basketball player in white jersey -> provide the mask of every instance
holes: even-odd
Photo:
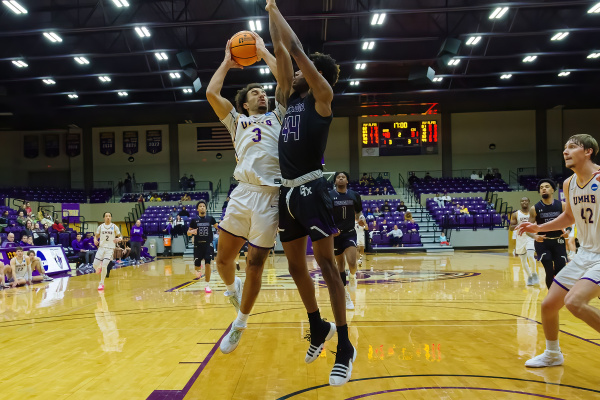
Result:
[[[118,242],[122,241],[120,230],[116,225],[112,223],[112,214],[109,212],[105,212],[103,216],[105,222],[97,227],[94,243],[98,248],[93,265],[94,269],[101,274],[101,279],[97,290],[104,290],[104,281],[107,275],[108,265],[112,259],[114,254],[114,250]]]
[[[15,249],[16,255],[10,260],[10,266],[5,266],[4,271],[8,278],[7,282],[14,288],[21,285],[31,285],[33,281],[30,259],[24,255],[22,247],[18,247]],[[37,275],[38,281],[41,281],[42,277]]]
[[[281,178],[278,155],[278,145],[281,123],[286,111],[287,96],[282,93],[282,87],[291,87],[292,68],[291,59],[284,47],[274,40],[274,48],[277,59],[266,50],[263,40],[254,32],[258,59],[264,59],[277,80],[275,95],[275,109],[269,113],[267,94],[260,84],[249,84],[238,92],[235,99],[236,107],[220,94],[228,69],[241,67],[231,58],[229,41],[226,47],[224,60],[213,76],[207,88],[207,98],[214,111],[230,133],[234,144],[237,161],[234,176],[239,183],[231,194],[224,218],[219,224],[220,233],[216,260],[218,271],[227,288],[226,294],[238,313],[229,333],[223,339],[220,346],[221,351],[226,354],[235,350],[247,325],[248,318],[260,290],[264,265],[277,234],[279,205],[279,189]],[[235,260],[246,240],[249,244],[244,290],[240,278],[235,276]],[[278,76],[278,68],[285,73],[282,81]]]
[[[357,264],[358,266],[362,266],[365,247],[365,230],[369,231],[368,230],[368,225],[362,226],[357,221],[355,224],[355,228],[357,235],[357,255],[358,259]],[[356,280],[355,282],[356,277],[354,275],[354,282],[352,277],[350,277],[350,282],[352,285],[356,285]]]
[[[556,275],[547,295],[542,304],[542,321],[546,342],[546,350],[541,354],[527,361],[526,366],[535,368],[561,365],[565,362],[559,346],[558,336],[559,330],[559,311],[564,305],[576,317],[582,320],[600,333],[600,310],[591,306],[589,302],[600,295],[600,232],[597,225],[600,214],[600,183],[595,177],[600,167],[592,161],[599,151],[598,143],[592,136],[585,134],[573,135],[567,142],[563,153],[566,167],[572,169],[574,174],[564,182],[563,187],[566,199],[565,211],[552,221],[539,225],[528,222],[521,223],[518,227],[519,234],[558,230],[568,227],[575,223],[580,244],[579,251],[567,265]]]
[[[516,235],[516,240],[515,253],[520,259],[524,270],[527,275],[527,286],[539,284],[539,278],[537,272],[537,265],[534,256],[534,239],[526,235]],[[529,207],[530,205],[530,199],[527,197],[523,197],[520,202],[521,209],[514,212],[511,217],[510,230],[513,232],[517,225],[523,222],[529,221],[530,217]]]

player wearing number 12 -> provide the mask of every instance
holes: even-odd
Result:
[[[528,367],[549,367],[563,364],[564,359],[559,346],[558,336],[559,330],[559,311],[564,305],[576,317],[582,320],[598,332],[600,332],[600,310],[590,305],[590,301],[600,295],[600,233],[597,219],[600,214],[600,186],[597,178],[600,167],[592,161],[599,151],[598,143],[592,136],[585,134],[573,135],[567,142],[563,154],[566,167],[572,169],[574,174],[564,182],[563,189],[566,196],[565,211],[552,221],[539,225],[529,222],[523,222],[518,227],[519,235],[526,232],[535,233],[542,231],[557,231],[568,227],[575,223],[577,228],[580,245],[579,251],[567,265],[557,274],[542,305],[542,323],[546,340],[546,351],[524,363]]]
[[[282,120],[285,113],[285,99],[281,97],[280,80],[276,71],[287,60],[287,69],[291,69],[291,59],[280,43],[273,42],[277,59],[266,50],[263,40],[256,33],[251,33],[255,39],[258,59],[264,59],[277,80],[274,111],[268,112],[268,96],[260,84],[251,84],[240,90],[236,97],[236,108],[220,94],[226,74],[232,68],[242,68],[231,58],[229,41],[226,47],[224,60],[213,76],[207,88],[207,98],[216,114],[229,131],[233,140],[237,161],[233,177],[240,182],[231,194],[224,218],[219,224],[220,232],[216,259],[218,271],[227,288],[226,295],[238,313],[229,333],[221,341],[220,350],[226,354],[235,350],[247,325],[248,317],[260,291],[264,264],[276,238],[278,225],[278,198],[281,179],[278,156],[278,143]],[[245,242],[249,242],[245,284],[242,291],[241,279],[235,276],[235,259]]]

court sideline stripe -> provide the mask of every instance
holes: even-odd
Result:
[[[395,392],[399,392],[421,390],[430,390],[449,389],[472,390],[489,391],[509,393],[529,395],[531,396],[555,400],[567,400],[567,399],[539,394],[532,393],[521,391],[510,390],[504,389],[488,388],[476,387],[462,387],[445,386],[441,387],[419,387],[411,388],[393,389],[376,392],[368,393],[363,394],[347,398],[345,400],[355,400],[377,395]]]

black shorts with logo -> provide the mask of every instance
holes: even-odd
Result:
[[[333,207],[333,203],[329,195],[329,190],[327,182],[325,178],[319,178],[297,187],[291,188],[281,186],[280,190],[279,207],[279,216],[280,240],[283,242],[289,242],[308,235],[311,239],[314,242],[334,234],[338,231],[334,223],[332,211]]]
[[[357,248],[357,235],[356,230],[350,230],[352,231],[343,232],[339,235],[334,238],[334,254],[337,256],[343,254],[346,249],[350,247]]]
[[[204,260],[206,264],[210,264],[213,258],[213,243],[205,242],[201,242],[194,245],[194,259],[195,257],[194,263],[196,267],[201,266],[201,261]]]
[[[565,239],[561,237],[557,238],[551,239],[550,238],[546,239],[542,242],[535,241],[534,244],[535,249],[538,260],[542,262],[550,260],[554,262],[554,271],[556,275],[567,263],[567,255]]]

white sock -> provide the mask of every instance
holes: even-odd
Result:
[[[240,326],[247,326],[247,322],[249,315],[250,314],[245,314],[240,311],[238,311],[238,315],[235,321],[234,322],[235,325]]]
[[[230,285],[226,285],[226,288],[229,293],[233,293],[236,292],[235,285],[235,283],[234,283]]]
[[[546,340],[546,349],[552,351],[560,351],[559,342],[559,340],[552,341],[548,340]]]
[[[527,258],[526,254],[522,254],[518,256],[520,257],[521,263],[528,277],[531,277],[531,271],[529,267]]]
[[[350,276],[352,279],[356,279],[356,274],[350,274]]]

